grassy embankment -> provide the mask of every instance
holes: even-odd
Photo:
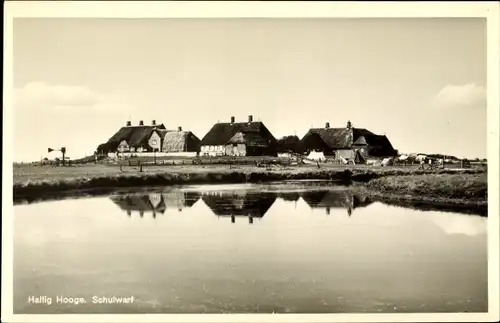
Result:
[[[59,196],[79,195],[89,191],[93,194],[104,194],[120,188],[143,186],[160,186],[190,184],[260,182],[290,180],[337,180],[346,183],[355,183],[357,187],[377,199],[384,201],[410,201],[418,203],[435,203],[473,205],[484,207],[487,203],[487,188],[486,171],[482,169],[473,169],[461,170],[457,169],[429,170],[422,171],[412,167],[329,166],[320,168],[306,165],[268,168],[249,166],[205,165],[201,166],[186,165],[182,166],[148,166],[143,168],[143,172],[138,172],[137,167],[126,167],[122,172],[118,166],[100,164],[70,167],[32,166],[15,166],[13,192],[15,201],[23,200],[27,201]]]
[[[444,173],[379,177],[371,180],[364,184],[360,189],[368,194],[372,200],[377,200],[389,204],[422,209],[432,206],[430,209],[437,207],[444,209],[448,208],[457,211],[461,209],[468,210],[474,209],[485,215],[487,214],[487,172],[475,173],[459,172],[454,174],[448,174]]]

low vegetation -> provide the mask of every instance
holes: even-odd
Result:
[[[397,200],[419,200],[431,203],[437,202],[473,204],[484,205],[487,199],[487,183],[485,170],[480,168],[459,169],[421,170],[410,167],[335,166],[318,168],[311,165],[296,167],[275,165],[260,167],[245,165],[211,165],[145,166],[141,173],[139,167],[123,167],[97,164],[92,165],[65,167],[37,166],[14,166],[13,188],[14,200],[39,198],[45,196],[80,194],[90,190],[106,192],[125,187],[181,185],[182,184],[229,183],[280,181],[287,180],[334,180],[346,183],[357,183],[372,195]]]
[[[390,176],[374,179],[366,183],[367,188],[375,189],[382,193],[397,193],[403,195],[413,195],[426,196],[430,195],[449,198],[483,199],[487,197],[487,179],[485,173],[477,174],[459,173],[457,174],[423,174],[419,176],[411,176],[407,175],[399,176]]]
[[[420,208],[426,205],[435,205],[443,208],[471,210],[480,211],[482,215],[487,215],[488,195],[487,174],[484,172],[475,174],[466,173],[448,174],[424,174],[417,176],[413,175],[393,176],[381,177],[371,180],[363,185],[362,189],[375,199],[386,203],[405,206],[409,204]]]

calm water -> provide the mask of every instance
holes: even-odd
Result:
[[[313,184],[199,186],[123,193],[105,197],[57,201],[15,206],[14,257],[14,313],[240,313],[375,312],[487,312],[487,218],[474,215],[407,209],[374,202],[346,188]],[[122,298],[133,297],[133,302],[126,304],[93,303],[95,297]],[[83,298],[86,303],[74,304],[57,302],[58,295],[68,301],[72,298]]]

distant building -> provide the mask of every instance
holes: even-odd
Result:
[[[160,131],[162,138],[161,152],[169,153],[186,152],[199,152],[200,148],[200,139],[190,131],[184,131],[179,126],[177,131]]]
[[[330,128],[330,125],[327,121],[324,128],[313,128],[309,130],[299,143],[300,151],[307,154],[313,151],[320,151],[326,156],[331,156],[338,160],[342,158],[362,162],[368,158],[373,157],[388,157],[397,156],[397,152],[393,147],[388,139],[385,135],[377,135],[366,129],[362,128],[354,128],[349,120],[345,128]]]
[[[158,130],[165,130],[165,126],[162,124],[157,125],[154,119],[150,125],[145,125],[141,120],[137,126],[132,126],[131,121],[127,121],[127,124],[116,132],[107,142],[98,146],[97,150],[98,154],[103,154],[119,152],[153,152],[155,147],[161,147],[161,141],[155,142],[155,138],[152,138],[153,131]]]
[[[213,126],[209,132],[205,135],[201,141],[200,155],[220,156],[224,155],[231,156],[260,156],[264,155],[277,156],[277,142],[275,138],[262,122],[258,121],[253,121],[253,117],[249,116],[247,122],[240,122],[236,123],[234,117],[231,117],[231,122],[227,123],[218,123]]]

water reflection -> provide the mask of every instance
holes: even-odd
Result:
[[[283,199],[284,201],[297,202],[300,198],[300,193],[298,192],[279,192],[281,193],[277,193],[277,197]]]
[[[158,214],[164,214],[167,209],[174,209],[181,213],[184,208],[189,208],[201,199],[206,206],[218,217],[229,217],[232,223],[236,223],[236,217],[248,217],[248,222],[252,224],[255,218],[262,219],[278,198],[288,203],[296,203],[301,199],[312,209],[325,209],[326,216],[330,214],[331,209],[346,209],[348,216],[352,215],[354,209],[367,206],[373,202],[367,198],[348,189],[342,190],[333,190],[278,192],[272,192],[237,190],[219,190],[204,192],[175,190],[167,192],[147,192],[116,195],[111,197],[112,201],[130,216],[137,211],[142,218],[147,211],[154,217]]]
[[[354,209],[370,205],[373,202],[365,196],[359,194],[355,194],[349,190],[323,190],[321,191],[307,191],[302,193],[301,198],[313,209],[324,208],[327,215],[329,215],[332,208],[346,209],[348,216],[351,216]]]
[[[299,184],[208,185],[195,187],[150,188],[114,192],[113,197],[55,201],[15,207],[14,228],[14,310],[15,314],[138,313],[342,313],[479,312],[488,310],[487,218],[435,210],[426,212],[383,204],[373,198],[367,199],[356,190],[345,187],[304,187]],[[73,295],[91,300],[95,293],[120,297],[134,296],[134,304],[94,304],[90,302],[76,306],[54,302],[51,306],[29,303],[27,298],[34,295]],[[357,215],[344,217],[346,211]]]
[[[153,218],[156,218],[156,214],[164,214],[167,209],[174,209],[180,212],[185,208],[190,208],[200,199],[200,193],[196,192],[170,191],[172,192],[160,192],[138,193],[116,195],[109,198],[122,210],[126,211],[127,215],[131,216],[133,212],[138,212],[141,218],[146,213],[152,213]]]
[[[274,203],[277,197],[277,193],[244,192],[246,191],[214,191],[204,193],[201,198],[206,205],[211,209],[214,214],[220,217],[230,217],[232,223],[235,223],[237,217],[248,217],[249,224],[252,224],[254,218],[262,218]]]

